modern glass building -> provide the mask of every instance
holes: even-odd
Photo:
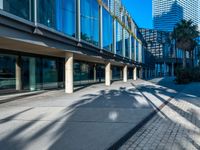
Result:
[[[129,79],[134,79],[146,76],[138,76],[145,70],[152,70],[153,68],[145,62],[145,52],[144,44],[139,35],[140,33],[136,24],[122,4],[120,0],[31,0],[0,0],[0,93],[8,92],[41,90],[44,89],[65,88],[65,93],[72,93],[75,86],[104,82],[108,87],[112,80],[123,80],[125,82]]]
[[[174,27],[179,21],[183,19],[187,20],[191,19],[194,23],[200,26],[200,9],[199,11],[200,5],[200,0],[154,0],[152,1],[153,15],[153,25],[154,29],[164,31],[172,31]]]

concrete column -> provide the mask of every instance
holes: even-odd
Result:
[[[174,74],[174,63],[172,63],[172,68],[171,75],[173,78]]]
[[[105,84],[106,86],[110,86],[111,84],[111,63],[110,62],[106,64],[105,71]]]
[[[0,9],[3,9],[3,0],[0,0]]]
[[[65,93],[73,93],[73,53],[66,53],[65,64]]]
[[[94,82],[96,82],[97,81],[96,76],[96,64],[94,67]]]
[[[36,90],[36,63],[35,58],[30,58],[29,65],[29,79],[30,87],[30,91],[32,91]]]
[[[21,90],[22,89],[22,85],[21,72],[21,56],[18,56],[16,60],[16,90]]]
[[[127,74],[128,76],[127,70],[128,68],[126,64],[123,68],[123,82],[127,82]]]
[[[133,80],[137,80],[137,67],[134,67],[133,70]]]

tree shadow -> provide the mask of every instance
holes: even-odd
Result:
[[[25,122],[20,126],[1,138],[0,143],[0,147],[3,147],[5,150],[10,149],[25,149],[30,145],[36,148],[31,144],[45,136],[51,137],[51,140],[44,145],[44,149],[56,150],[63,149],[105,149],[109,146],[111,141],[117,141],[116,135],[122,135],[127,132],[126,128],[129,129],[138,118],[143,115],[141,110],[139,113],[134,110],[142,109],[143,111],[156,109],[160,111],[158,106],[154,102],[146,93],[150,93],[152,95],[158,100],[164,104],[167,100],[161,95],[167,95],[172,97],[179,93],[181,88],[170,90],[167,88],[169,84],[165,86],[142,85],[132,85],[132,87],[126,87],[122,86],[116,89],[110,89],[100,90],[96,93],[82,95],[81,100],[76,101],[67,107],[64,107],[60,113],[61,115],[47,122],[41,126],[37,126],[37,130],[33,130],[29,136],[20,140],[19,136],[26,130],[34,127],[38,121],[45,120],[45,116],[39,115],[32,121]],[[190,110],[191,114],[169,102],[168,107],[186,119],[187,121],[192,123],[192,120],[184,116],[190,116],[197,121],[199,121],[198,116]],[[1,121],[8,120],[12,120],[22,113],[23,113],[32,109],[28,109],[7,117],[0,121],[3,123],[7,123]],[[166,121],[174,122],[174,120],[170,119],[167,115],[162,112],[160,112]],[[191,143],[197,148],[199,146],[191,137],[190,139]],[[191,97],[190,92],[184,93],[187,97]],[[193,97],[196,96],[192,92]],[[125,114],[129,112],[131,114]]]

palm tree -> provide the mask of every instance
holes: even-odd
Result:
[[[176,47],[179,48],[183,50],[183,68],[187,67],[186,66],[186,51],[190,51],[193,47],[194,46],[194,42],[193,42],[196,37],[198,37],[199,34],[197,25],[194,25],[192,21],[190,19],[189,21],[185,20],[181,20],[176,26],[173,31],[172,34],[173,39],[175,39],[176,43]],[[193,48],[192,52],[194,50]]]

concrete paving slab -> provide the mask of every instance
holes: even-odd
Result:
[[[145,118],[171,96],[176,95],[181,88],[175,87],[172,89],[166,86],[161,85],[141,80],[133,81],[129,80],[127,83],[119,82],[115,82],[109,87],[104,86],[104,84],[93,85],[78,91],[76,93],[67,95],[62,90],[56,91],[51,91],[14,101],[6,103],[0,105],[0,148],[7,150],[14,149],[18,150],[27,149],[49,149],[53,150],[66,149],[78,150],[85,149],[89,150],[102,149],[106,149],[118,140]]]

